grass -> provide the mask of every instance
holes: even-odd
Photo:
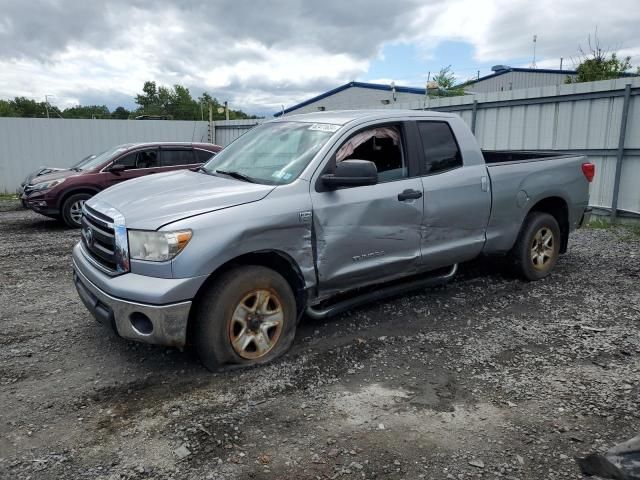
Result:
[[[16,194],[11,194],[1,193],[0,196],[0,200],[18,200],[19,198],[20,197]]]
[[[621,222],[612,223],[607,217],[600,218],[596,217],[597,218],[591,220],[589,224],[585,227],[591,229],[604,229],[615,228],[620,227],[625,230],[628,235],[627,235],[621,239],[625,240],[633,240],[640,236],[640,222],[631,222],[627,221],[623,223]]]

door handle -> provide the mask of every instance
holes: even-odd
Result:
[[[399,201],[403,201],[411,199],[418,199],[422,197],[422,192],[417,190],[411,189],[407,189],[400,193],[399,193],[397,197]]]

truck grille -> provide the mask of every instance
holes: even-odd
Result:
[[[82,242],[85,251],[91,259],[110,274],[116,274],[118,269],[116,255],[117,249],[116,238],[113,219],[89,207],[85,204],[83,212],[82,222]]]

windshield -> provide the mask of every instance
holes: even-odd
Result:
[[[204,165],[203,169],[210,174],[228,175],[237,179],[259,183],[277,185],[290,183],[297,178],[314,156],[334,133],[339,129],[339,125],[295,122],[274,122],[258,126],[246,133],[224,149]]]
[[[83,170],[91,170],[101,165],[129,148],[132,145],[118,145],[97,155],[92,157],[78,164],[74,166]]]
[[[78,169],[88,162],[92,159],[96,157],[96,154],[92,154],[85,157],[81,160],[75,164],[70,168],[74,169]]]

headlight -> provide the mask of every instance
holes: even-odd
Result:
[[[61,178],[63,179],[58,179],[45,182],[37,183],[33,185],[30,185],[29,188],[32,191],[36,191],[47,190],[52,188],[64,182],[66,178]]]
[[[192,230],[187,230],[170,232],[156,231],[128,230],[129,248],[130,259],[134,259],[160,262],[169,260],[173,258],[181,251],[182,251],[192,237]]]

